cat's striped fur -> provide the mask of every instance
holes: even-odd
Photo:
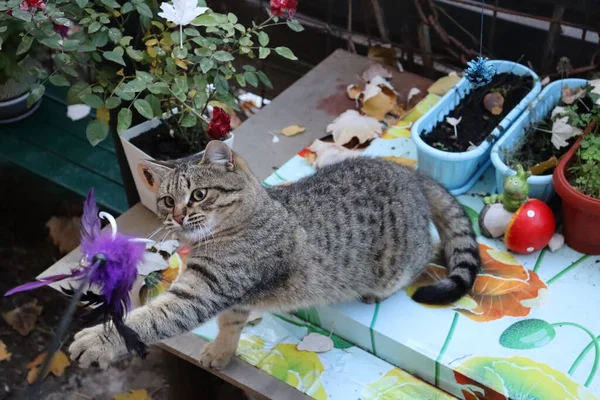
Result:
[[[269,311],[289,311],[311,306],[361,299],[368,302],[381,301],[412,282],[424,271],[435,252],[429,226],[432,219],[440,234],[446,261],[450,271],[448,278],[416,292],[413,298],[424,303],[443,304],[456,301],[471,288],[480,265],[478,248],[470,222],[463,209],[448,192],[431,179],[399,165],[382,160],[362,158],[342,162],[322,169],[312,176],[286,186],[265,189],[249,170],[242,158],[220,142],[211,142],[202,161],[172,166],[154,163],[147,164],[161,184],[158,196],[158,210],[167,227],[194,245],[186,270],[168,291],[147,305],[132,312],[126,322],[147,345],[189,331],[218,314],[220,331],[218,338],[204,349],[201,361],[206,367],[224,367],[235,352],[240,334],[250,310]],[[97,361],[102,368],[125,350],[120,338],[110,330],[95,327],[79,332],[69,351],[83,366]]]

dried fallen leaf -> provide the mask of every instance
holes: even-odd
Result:
[[[580,129],[569,125],[569,118],[570,117],[566,116],[561,118],[557,118],[554,122],[552,128],[552,134],[551,141],[555,148],[559,149],[568,145],[568,140],[573,137],[581,135],[584,132]]]
[[[367,90],[365,88],[363,104],[361,111],[365,114],[374,118],[380,121],[384,120],[386,115],[396,109],[397,105],[397,96],[389,87],[375,86],[380,89],[376,95],[367,96]],[[374,85],[367,85],[368,87]]]
[[[566,110],[565,107],[559,106],[557,106],[552,110],[551,115],[551,119],[554,120],[555,118],[556,117],[561,115],[565,113]]]
[[[5,360],[10,361],[12,354],[7,351],[7,347],[6,346],[2,340],[0,340],[0,361],[4,361]]]
[[[546,174],[546,171],[557,166],[558,164],[558,160],[555,155],[551,157],[551,158],[535,165],[530,168],[530,171],[532,174],[537,176]]]
[[[484,106],[491,114],[495,115],[499,115],[503,112],[504,98],[500,93],[496,92],[491,92],[486,95],[483,100]]]
[[[333,135],[334,142],[340,146],[349,142],[354,138],[357,138],[361,144],[382,135],[382,127],[377,119],[367,116],[360,115],[360,113],[355,110],[347,110],[327,126],[326,130]]]
[[[386,79],[391,79],[393,76],[391,72],[381,64],[373,64],[364,71],[361,77],[365,82],[370,82],[375,76],[380,76]]]
[[[50,372],[55,376],[59,377],[63,375],[65,369],[71,365],[69,358],[67,357],[65,353],[59,350],[55,353],[53,357],[47,374],[41,379],[44,379]],[[31,362],[26,366],[29,370],[27,377],[27,382],[31,384],[37,380],[40,368],[44,361],[47,356],[47,352],[45,352],[40,354]]]
[[[43,310],[43,306],[37,304],[37,300],[34,299],[29,302],[8,312],[2,314],[4,320],[12,327],[23,336],[26,336],[35,328],[37,319]]]
[[[58,247],[61,253],[65,254],[70,252],[79,246],[80,241],[81,217],[52,217],[46,224],[46,226],[49,230],[49,235],[53,244]]]
[[[542,79],[541,83],[542,87],[546,86],[550,81],[550,78],[551,77],[547,76],[546,77]]]
[[[597,79],[589,81],[589,83],[592,87],[591,93],[593,93],[599,95],[600,95],[600,79]],[[600,98],[598,98],[595,103],[595,104],[600,105]]]
[[[133,390],[127,393],[116,394],[112,396],[114,400],[152,400],[151,396],[149,395],[145,389],[141,389],[137,390]]]
[[[368,58],[375,61],[381,62],[401,72],[403,69],[401,65],[398,61],[396,50],[390,46],[373,46],[369,47],[368,54]]]
[[[71,119],[72,121],[76,121],[85,118],[90,113],[91,109],[91,107],[87,105],[83,104],[75,104],[73,105],[69,105],[67,108],[67,117]]]
[[[317,333],[311,333],[306,336],[303,339],[297,346],[297,350],[304,351],[309,351],[317,353],[321,353],[330,351],[334,348],[334,344],[332,340],[328,337]]]
[[[352,150],[348,149],[343,146],[333,143],[317,140],[307,149],[312,152],[305,156],[305,160],[316,168],[321,168],[325,166],[337,163],[350,158],[355,158],[361,156],[363,152],[362,150]]]
[[[578,87],[574,89],[570,88],[566,85],[565,84],[562,90],[562,99],[563,103],[568,104],[572,104],[577,100],[585,96],[585,91],[582,87]]]
[[[306,128],[298,125],[291,125],[282,129],[281,133],[285,136],[289,137],[297,135],[302,133],[306,131]]]
[[[349,85],[347,88],[347,94],[350,99],[354,100],[358,99],[361,95],[362,94],[362,90],[358,86],[354,85]]]
[[[412,168],[414,168],[418,161],[413,159],[402,157],[388,156],[384,156],[383,159],[399,164],[405,166]]]
[[[460,79],[457,75],[449,75],[439,79],[431,85],[428,89],[428,93],[435,94],[439,96],[443,96],[457,84]]]

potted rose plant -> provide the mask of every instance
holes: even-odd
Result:
[[[584,135],[571,149],[561,161],[554,172],[553,179],[555,188],[562,200],[562,208],[563,212],[565,241],[571,248],[584,253],[596,255],[600,254],[600,126],[597,122],[591,133]],[[596,115],[600,117],[599,106],[595,105]]]
[[[59,33],[69,29],[64,23],[69,23],[56,4],[47,5],[41,0],[13,0],[0,2],[0,123],[16,122],[32,114],[38,108],[45,88],[40,82],[46,79],[58,82],[59,78],[48,75],[31,55],[37,51],[49,47],[45,43],[62,38]]]

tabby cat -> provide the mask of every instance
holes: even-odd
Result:
[[[472,226],[463,209],[453,197],[433,180],[410,169],[381,159],[361,158],[345,161],[326,167],[294,184],[265,188],[251,172],[242,158],[219,141],[209,143],[202,160],[174,165],[152,162],[145,164],[160,181],[157,200],[158,212],[166,227],[194,246],[186,269],[169,290],[146,305],[131,312],[126,321],[144,343],[153,344],[189,331],[218,315],[219,335],[203,349],[200,361],[204,367],[223,368],[235,353],[239,338],[250,311],[289,311],[358,299],[370,303],[382,301],[413,281],[423,273],[435,252],[430,226],[432,219],[439,233],[449,273],[448,277],[430,286],[420,288],[413,297],[418,303],[445,304],[456,301],[471,289],[481,263]],[[79,332],[70,348],[71,357],[85,367],[94,362],[105,369],[112,360],[127,352],[123,341],[113,329],[105,329],[100,325]]]

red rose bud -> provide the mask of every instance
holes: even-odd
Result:
[[[298,4],[298,0],[270,0],[271,13],[276,17],[280,17],[287,11],[288,15],[288,19],[292,19],[297,10]]]
[[[225,139],[227,135],[231,130],[231,119],[228,113],[224,110],[218,107],[214,107],[213,112],[212,118],[209,124],[206,132],[209,137],[214,140],[218,140]]]

